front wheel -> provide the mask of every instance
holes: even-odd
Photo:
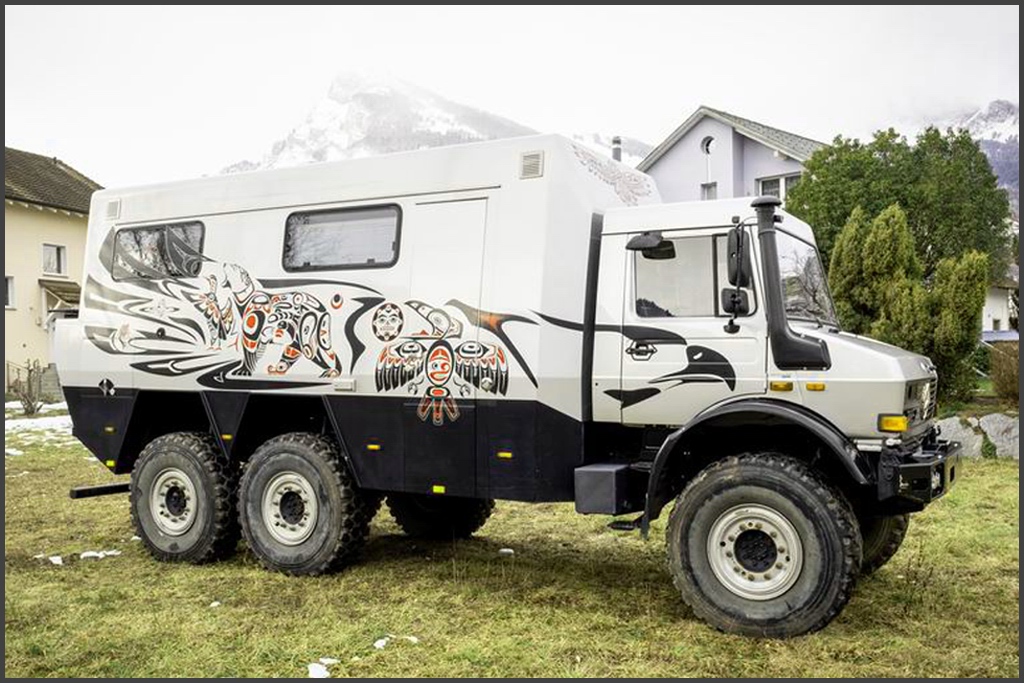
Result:
[[[667,527],[668,561],[675,584],[696,615],[722,631],[747,635],[784,638],[822,629],[840,612],[850,598],[861,563],[861,539],[855,515],[844,496],[797,459],[774,453],[756,453],[730,457],[711,464],[689,483],[677,499]]]
[[[875,516],[861,516],[859,520],[861,533],[863,540],[863,560],[861,570],[862,575],[869,575],[883,566],[893,557],[900,547],[905,537],[909,524],[910,515],[901,515]]]

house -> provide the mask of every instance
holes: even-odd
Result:
[[[1012,291],[1019,287],[1019,265],[1011,264],[1008,269],[1005,277],[989,284],[986,294],[982,317],[982,338],[986,341],[1017,339],[1017,331],[1012,329],[1010,325],[1010,298]]]
[[[766,195],[774,195],[784,200],[787,192],[800,178],[804,164],[815,151],[826,145],[821,142],[702,105],[664,141],[651,151],[637,167],[654,178],[663,200],[667,202]]]
[[[100,185],[58,159],[5,147],[5,364],[8,387],[12,378],[28,360],[39,360],[44,366],[49,364],[50,354],[49,332],[56,317],[77,315],[87,229],[87,217],[91,195]]]

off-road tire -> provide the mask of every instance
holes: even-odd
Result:
[[[387,504],[391,514],[404,533],[412,537],[442,540],[461,539],[468,538],[483,526],[494,510],[495,504],[493,499],[483,499],[407,493],[388,495]]]
[[[380,505],[380,496],[359,489],[335,442],[327,437],[311,433],[295,432],[272,438],[259,447],[245,466],[239,489],[239,513],[242,532],[250,549],[266,569],[293,575],[317,575],[336,571],[354,560],[368,539],[370,524]],[[275,479],[289,473],[301,475],[315,491],[317,512],[308,537],[293,545],[282,543],[268,528],[274,521],[264,519],[264,495]]]
[[[859,517],[861,535],[863,540],[863,559],[861,567],[861,574],[866,576],[871,574],[883,566],[893,557],[900,547],[906,535],[910,519],[908,514],[885,516],[863,516]]]
[[[136,532],[151,555],[159,561],[201,563],[224,559],[235,551],[240,536],[235,513],[237,470],[208,433],[178,432],[157,437],[144,448],[135,464],[131,478],[130,495],[131,516]],[[195,494],[194,510],[190,514],[195,516],[186,531],[174,535],[166,533],[154,515],[150,502],[155,492],[154,488],[162,474],[175,469],[186,477]]]
[[[852,594],[862,559],[861,538],[856,518],[844,495],[800,461],[782,454],[765,452],[731,456],[708,466],[686,486],[677,499],[666,529],[669,567],[676,587],[697,616],[723,632],[784,639],[821,629],[839,614]],[[710,563],[709,538],[717,522],[747,505],[770,509],[782,515],[800,539],[802,564],[792,584],[781,595],[761,600],[742,596],[715,575]]]

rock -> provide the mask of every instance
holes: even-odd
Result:
[[[968,423],[971,427],[978,428],[979,426],[979,420],[975,417],[970,416],[966,418]]]
[[[971,427],[962,425],[959,417],[955,416],[938,421],[937,425],[940,429],[940,438],[959,442],[963,445],[962,456],[970,458],[980,457],[982,449],[983,437],[975,432]]]
[[[991,442],[995,445],[997,457],[1010,457],[1019,461],[1019,417],[1012,417],[998,412],[980,417],[980,426]]]

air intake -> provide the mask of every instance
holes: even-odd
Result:
[[[112,200],[107,203],[106,208],[106,220],[117,220],[120,216],[121,204],[121,200]]]
[[[541,151],[523,153],[520,160],[520,179],[529,179],[542,177],[544,172],[544,153]]]

